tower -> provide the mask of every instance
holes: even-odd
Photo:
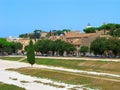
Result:
[[[86,27],[87,28],[91,28],[92,27],[90,23],[88,23]]]

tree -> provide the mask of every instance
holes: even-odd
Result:
[[[92,27],[91,27],[89,28],[84,29],[84,32],[87,33],[95,33],[96,31],[95,32],[96,28]]]
[[[52,30],[52,33],[55,35],[59,35],[57,36],[61,35],[65,35],[65,33],[72,31],[69,29],[64,29],[62,30]]]
[[[64,50],[63,46],[64,42],[65,41],[60,40],[56,40],[55,43],[55,51],[56,51],[58,56],[61,55],[59,56],[63,56]]]
[[[28,38],[29,36],[29,34],[25,33],[27,34],[20,34],[19,37],[22,38]]]
[[[24,49],[27,53],[28,46],[28,45],[24,47]]]
[[[0,53],[3,54],[5,53],[10,54],[14,53],[14,42],[9,42],[4,38],[0,38]]]
[[[35,44],[35,51],[37,52],[41,52],[43,54],[47,54],[50,50],[49,46],[50,40],[38,40]]]
[[[35,62],[35,58],[34,47],[32,40],[30,40],[27,50],[27,60],[31,65],[32,67]]]
[[[6,39],[4,38],[0,38],[0,53],[3,53],[5,51],[5,47],[7,47],[8,43]]]
[[[99,30],[106,30],[110,32],[107,34],[111,34],[109,35],[116,37],[120,37],[120,24],[108,23],[109,24],[105,24],[97,28]]]
[[[54,41],[50,40],[38,40],[35,44],[35,51],[37,52],[41,52],[43,54],[48,54],[49,53],[50,54],[51,52],[51,56],[52,54],[53,56],[55,51],[57,56],[58,54],[58,56],[61,55],[62,56],[65,50],[67,53],[70,53],[74,51],[75,50],[77,49],[72,45],[72,44],[64,42],[65,41],[59,40]]]
[[[109,23],[108,24],[104,24],[99,27],[98,26],[98,30],[104,30],[102,29],[109,30],[110,30],[114,28],[119,27],[117,24]]]
[[[34,30],[34,35],[35,41],[36,43],[36,39],[40,38],[40,32],[43,30]]]
[[[18,50],[21,50],[23,46],[20,42],[15,42],[17,43],[14,43],[15,52],[18,52]]]
[[[15,42],[8,42],[6,48],[5,46],[5,51],[8,55],[9,54],[15,53]]]
[[[81,54],[82,52],[84,57],[89,50],[89,47],[87,46],[81,46],[80,50]]]
[[[62,43],[64,51],[68,52],[66,53],[69,54],[70,54],[77,49],[75,47],[73,44],[66,42],[65,41],[63,45]]]
[[[108,51],[108,47],[109,43],[108,45],[109,41],[105,38],[98,38],[94,40],[91,44],[90,48],[91,52],[92,52],[96,55],[103,55],[105,51]]]
[[[120,28],[116,28],[118,29],[113,29],[110,31],[110,35],[114,36],[115,37],[120,37]]]
[[[116,38],[110,38],[109,40],[109,44],[108,44],[110,52],[111,50],[112,52],[112,53],[114,56],[115,57],[120,54],[120,40]]]

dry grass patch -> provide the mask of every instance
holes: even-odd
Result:
[[[21,80],[23,81],[19,81],[22,83],[29,83],[29,81]]]
[[[65,88],[65,86],[61,85],[57,85],[53,83],[46,83],[39,81],[35,80],[34,82],[39,83],[46,85],[47,85],[59,88]]]
[[[24,57],[14,57],[4,56],[0,56],[0,59],[13,61],[17,61],[23,58]]]
[[[41,58],[36,58],[36,63],[39,64],[44,65],[48,65],[67,68],[73,69],[84,70],[92,71],[103,72],[116,74],[120,74],[120,62],[105,61],[97,61],[83,60],[71,60],[57,59],[51,59],[43,58],[45,59]]]
[[[21,73],[29,75],[43,78],[47,78],[55,81],[62,82],[70,84],[79,85],[84,85],[86,87],[95,88],[99,88],[103,90],[119,90],[120,88],[120,82],[116,82],[111,80],[104,79],[106,80],[99,78],[101,77],[96,78],[95,79],[93,75],[93,77],[89,77],[89,75],[85,76],[80,74],[71,73],[67,72],[67,73],[61,71],[57,71],[51,70],[53,71],[49,70],[45,70],[36,68],[22,68],[18,69],[13,69],[11,70],[19,72]]]
[[[36,80],[33,82],[38,83],[43,83],[40,81]]]
[[[17,80],[17,78],[8,77],[10,78],[8,79]]]
[[[6,84],[0,82],[0,90],[25,90],[25,89],[14,85]]]
[[[64,88],[66,87],[62,85],[58,85],[51,83],[42,83],[45,85],[54,86],[52,87],[60,88]]]

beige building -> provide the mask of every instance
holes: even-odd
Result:
[[[70,43],[76,46],[76,48],[78,47],[81,48],[79,47],[85,45],[86,46],[90,46],[90,43],[95,39],[98,37],[100,37],[100,35],[96,33],[87,33],[73,32],[69,32],[67,33],[63,36],[52,36],[48,39],[55,40],[60,39]]]
[[[98,37],[100,37],[100,34],[98,33],[82,33],[78,32],[74,31],[76,32],[69,32],[67,33],[63,36],[52,36],[48,39],[55,40],[60,39],[66,42],[68,42],[72,44],[76,47],[77,51],[74,53],[78,56],[79,55],[79,51],[81,46],[86,46],[90,47],[91,42],[97,38]]]
[[[64,35],[56,36],[53,35],[48,38],[51,40],[56,40],[60,39],[66,42],[68,42],[72,44],[76,47],[78,53],[81,46],[86,46],[90,47],[91,42],[97,38],[98,37],[104,37],[109,38],[112,36],[105,34],[104,35],[104,30],[100,30],[102,31],[98,31],[95,33],[81,33],[77,31],[78,32],[74,31],[72,32],[68,32]],[[14,39],[12,36],[7,40],[12,41],[19,42],[23,44],[23,49],[21,50],[24,50],[24,47],[28,45],[29,44],[29,40],[31,39],[25,38],[20,38]],[[46,37],[47,33],[48,32],[42,32],[41,35],[41,37]],[[35,43],[35,41],[33,38],[33,43]]]
[[[25,46],[27,46],[29,43],[30,39],[28,38],[17,38],[11,37],[13,38],[10,37],[6,40],[10,41],[19,42],[22,44],[23,44],[23,46],[22,50],[24,50]],[[32,40],[34,44],[35,42],[34,38],[33,40]]]
[[[41,37],[46,37],[48,33],[49,32],[41,32],[40,35],[41,33]]]

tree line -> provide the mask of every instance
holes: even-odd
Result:
[[[120,39],[115,37],[111,38],[108,38],[110,39],[104,38],[98,38],[91,43],[91,48],[90,46],[91,53],[92,51],[95,55],[99,55],[107,57],[113,57],[120,56]]]
[[[88,53],[93,53],[94,55],[98,55],[106,57],[115,57],[120,56],[120,39],[116,37],[111,37],[113,38],[97,38],[92,42],[91,43],[90,47],[86,46],[81,46],[80,49],[79,53],[80,52],[84,57],[88,51]],[[71,56],[75,55],[76,51],[77,51],[74,45],[71,44],[67,42],[60,40],[56,40],[54,41],[46,39],[47,40],[39,40],[35,42],[34,46],[36,54],[36,55],[38,54],[43,55],[60,56],[64,56],[67,55],[65,56],[73,55]],[[4,38],[0,38],[0,54],[17,54],[19,50],[20,50],[24,47],[23,46],[21,43],[17,42],[10,42],[8,41]],[[25,49],[26,52],[28,47],[28,46],[26,46]]]
[[[106,33],[114,37],[120,37],[120,24],[108,23],[109,24],[104,24],[99,27],[95,27],[85,28],[84,31],[86,33],[95,33],[97,29],[99,32],[100,30],[104,30],[105,32],[108,31],[110,32]]]
[[[6,41],[8,40],[4,38],[0,38],[0,54],[2,55],[7,54],[11,54],[19,52],[17,51],[20,50],[21,50],[23,46],[20,42],[12,42]]]
[[[35,30],[31,33],[20,34],[19,37],[22,38],[26,38],[35,39],[39,39],[41,36],[41,32],[44,30],[38,30],[40,29],[36,30]],[[61,35],[65,35],[66,32],[70,32],[72,30],[68,29],[65,29],[61,30],[50,30],[48,33],[47,37],[51,37],[49,36],[54,35],[60,36]]]
[[[63,55],[66,51],[66,54],[73,54],[73,53],[76,49],[74,45],[71,44],[61,40],[54,40],[56,41],[48,40],[39,40],[35,43],[34,47],[35,45],[35,51],[37,52],[41,52],[42,55],[46,54],[50,54],[52,57],[53,55],[60,56],[58,55],[62,56],[63,56]]]

